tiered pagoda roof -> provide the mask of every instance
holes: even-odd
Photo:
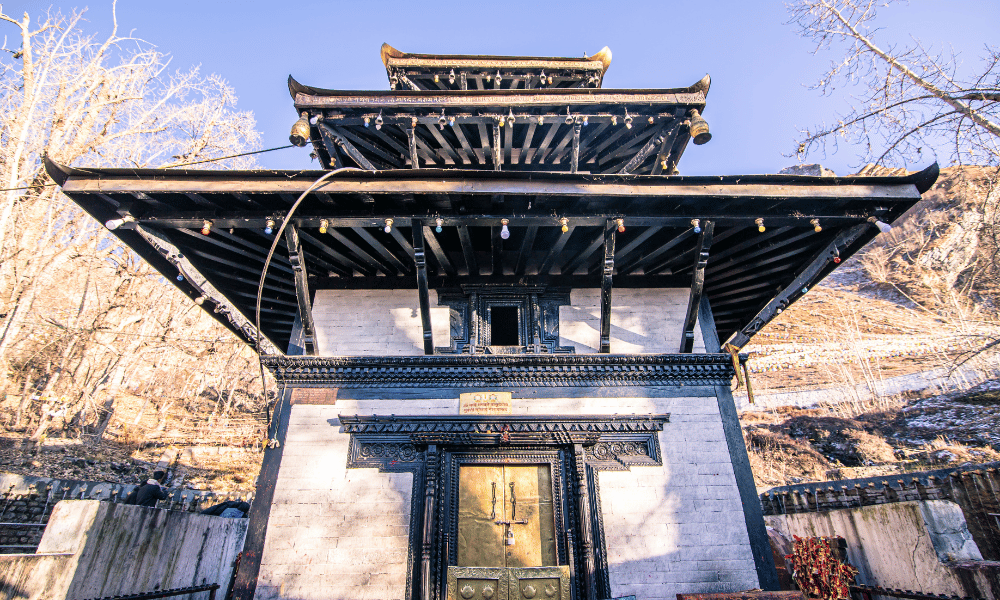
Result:
[[[907,177],[821,177],[782,175],[691,177],[671,175],[689,141],[706,142],[710,136],[702,116],[709,78],[686,88],[659,90],[610,90],[600,88],[611,55],[608,50],[586,59],[409,55],[384,46],[383,59],[396,91],[329,91],[288,82],[299,117],[292,139],[312,146],[323,168],[355,167],[331,175],[299,204],[279,245],[261,293],[261,331],[278,349],[287,347],[295,320],[309,321],[311,290],[338,288],[417,288],[425,311],[427,290],[483,283],[603,289],[608,292],[602,311],[602,338],[606,338],[612,287],[690,287],[692,304],[708,296],[720,338],[741,347],[767,322],[878,233],[875,221],[890,223],[915,204],[937,177],[937,166]],[[121,221],[113,233],[223,321],[251,341],[261,269],[277,228],[299,196],[327,171],[248,171],[76,169],[48,163],[49,173],[77,203],[100,221]],[[483,76],[500,69],[500,90]],[[539,77],[544,66],[547,86],[537,87]],[[695,325],[690,310],[685,336]]]

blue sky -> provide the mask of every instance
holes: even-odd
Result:
[[[811,54],[812,42],[798,37],[782,2],[750,0],[657,1],[544,3],[509,0],[502,2],[372,2],[264,1],[119,0],[118,25],[173,55],[173,67],[201,66],[203,72],[220,74],[235,87],[242,109],[254,111],[265,147],[284,145],[295,116],[285,82],[290,73],[303,84],[336,89],[388,89],[379,53],[382,41],[406,52],[581,56],[609,45],[614,57],[603,86],[626,88],[678,87],[691,85],[708,72],[714,80],[705,113],[714,137],[708,145],[689,147],[679,165],[682,175],[769,173],[796,162],[791,156],[798,128],[834,119],[853,93],[849,86],[826,98],[806,87],[818,79],[836,53]],[[938,50],[952,45],[968,68],[977,68],[985,44],[1000,45],[1000,3],[995,0],[915,0],[880,11],[881,42],[908,42],[911,35]],[[105,33],[110,29],[110,1],[86,4],[70,2],[3,2],[3,11],[17,18],[26,10],[35,18],[51,5],[64,11],[89,5],[87,28]],[[260,155],[260,166],[274,168],[310,168],[309,150],[296,148]],[[842,174],[853,173],[860,160],[855,150],[843,144],[836,155],[810,157]],[[12,37],[13,27],[4,23],[0,32]]]

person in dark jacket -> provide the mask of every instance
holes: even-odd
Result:
[[[166,478],[166,473],[162,471],[157,471],[153,473],[153,477],[144,484],[133,489],[124,500],[124,504],[131,504],[146,507],[155,507],[157,501],[168,498],[168,493],[163,489],[162,484]]]

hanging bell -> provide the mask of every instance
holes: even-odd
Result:
[[[310,127],[304,112],[302,117],[293,124],[289,138],[290,142],[294,145],[300,147],[306,146],[310,138]]]
[[[706,120],[702,117],[697,109],[693,109],[689,112],[690,120],[690,125],[689,127],[690,135],[695,145],[702,145],[711,140],[712,136],[709,130],[709,126]]]

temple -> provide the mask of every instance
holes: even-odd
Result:
[[[823,177],[780,175],[693,177],[678,175],[678,161],[688,146],[711,142],[704,114],[710,79],[674,89],[613,90],[601,87],[612,57],[608,48],[584,59],[409,54],[382,46],[390,91],[335,91],[288,82],[296,115],[291,140],[312,150],[321,171],[240,171],[72,168],[49,162],[46,167],[65,193],[197,303],[258,350],[280,387],[234,592],[239,599],[384,598],[442,600],[673,598],[675,594],[778,588],[777,577],[731,391],[743,348],[757,331],[915,204],[937,178],[937,165],[906,177]]]

